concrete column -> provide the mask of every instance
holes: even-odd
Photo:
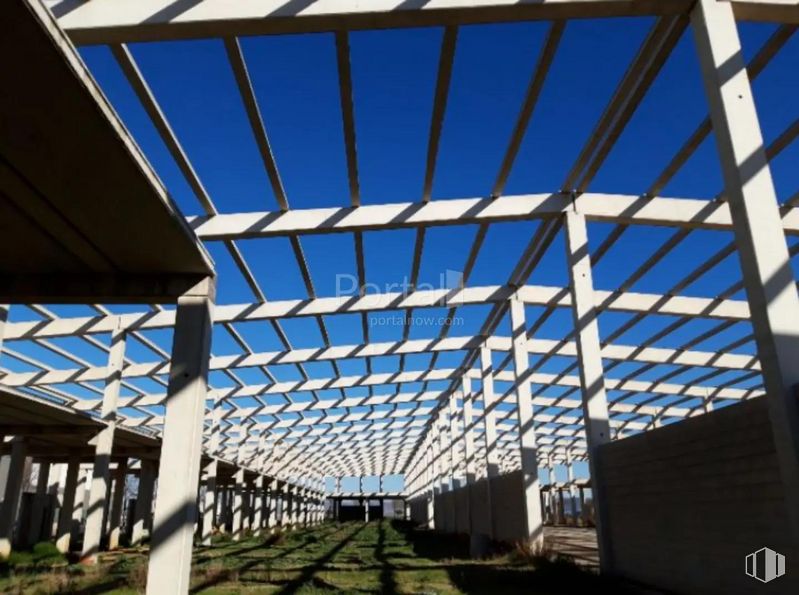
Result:
[[[277,484],[278,484],[277,480],[273,478],[267,478],[268,498],[268,508],[267,527],[271,530],[277,526],[277,506],[278,494],[277,492],[278,488]]]
[[[471,380],[466,374],[462,379],[463,406],[462,415],[464,443],[466,484],[474,483],[476,477],[475,470],[475,450],[473,420],[473,403],[474,395],[472,391]]]
[[[548,476],[548,490],[543,500],[546,505],[544,512],[545,521],[554,525],[556,517],[555,496],[555,487],[556,479],[551,456],[547,455],[545,459],[545,463]]]
[[[537,460],[537,450],[530,383],[527,377],[529,365],[529,353],[527,349],[527,340],[524,303],[513,298],[510,303],[512,334],[512,343],[520,443],[521,467],[523,482],[525,510],[524,527],[531,547],[543,545],[543,526],[540,502]]]
[[[72,520],[75,508],[78,479],[80,468],[80,459],[74,456],[69,458],[66,475],[62,500],[62,504],[59,514],[58,525],[56,535],[56,546],[59,552],[63,553],[67,553],[70,547],[72,528]]]
[[[216,522],[216,514],[215,516],[217,493],[216,483],[217,465],[217,459],[212,457],[203,467],[202,472],[202,482],[205,488],[202,507],[202,527],[201,540],[202,544],[207,546],[211,545],[211,540]]]
[[[254,500],[253,529],[258,533],[260,533],[262,527],[263,505],[263,483],[264,479],[262,475],[260,475],[255,479],[253,492]]]
[[[30,515],[29,532],[26,542],[28,546],[32,546],[37,543],[42,539],[42,526],[44,518],[44,509],[47,501],[48,493],[47,491],[49,482],[50,466],[50,462],[40,462],[38,468],[38,473],[36,490]]]
[[[283,526],[288,529],[292,529],[293,499],[291,483],[286,482],[283,487],[281,502],[281,517]]]
[[[566,454],[566,465],[568,485],[571,517],[576,526],[577,523],[576,492],[574,471],[571,451],[567,449]]]
[[[149,533],[151,524],[152,514],[152,501],[155,482],[156,470],[156,463],[150,460],[142,459],[140,463],[140,471],[136,502],[134,513],[134,522],[131,541],[132,545],[139,545]]]
[[[86,516],[86,512],[89,500],[92,469],[91,467],[83,468],[79,473],[78,487],[76,494],[76,503],[73,510],[72,523],[72,542],[76,541],[79,536],[81,524]]]
[[[799,302],[777,199],[731,4],[712,0],[699,0],[694,6],[691,17],[716,140],[736,241],[769,408],[776,450],[793,530],[794,543],[799,541],[799,404],[796,397],[799,375]]]
[[[233,519],[232,528],[232,540],[239,541],[242,535],[243,521],[242,522],[243,512],[244,471],[244,469],[239,467],[234,476],[234,482],[235,482],[233,494],[232,519]]]
[[[108,493],[110,485],[110,463],[117,417],[117,407],[125,352],[126,334],[120,325],[120,320],[118,317],[111,339],[111,344],[108,361],[102,405],[101,418],[106,424],[95,437],[95,453],[89,497],[81,561],[86,564],[94,564],[100,549]]]
[[[17,511],[19,507],[19,500],[22,493],[22,482],[25,466],[25,461],[28,451],[24,438],[17,436],[11,440],[11,456],[8,467],[8,476],[3,497],[3,505],[0,509],[0,560],[7,560],[11,550],[11,542],[14,532],[14,527],[17,521]]]
[[[217,401],[215,401],[210,417],[211,423],[208,451],[209,460],[204,465],[202,471],[202,481],[206,489],[204,498],[202,514],[203,515],[201,543],[206,546],[210,546],[214,528],[217,523],[216,513],[218,492],[216,481],[218,463],[217,459],[219,447],[220,423],[222,410]]]
[[[435,529],[435,497],[438,493],[439,489],[437,481],[438,481],[436,470],[436,450],[434,447],[436,440],[431,438],[426,452],[427,464],[425,468],[427,488],[427,524],[429,529]]]
[[[586,223],[583,216],[575,212],[566,212],[566,243],[571,285],[572,306],[582,394],[583,414],[594,504],[601,572],[612,571],[612,549],[609,529],[605,525],[608,513],[604,490],[604,478],[597,462],[599,447],[611,441],[607,399],[604,382],[604,376],[589,249]]]
[[[158,491],[156,502],[148,570],[147,593],[151,595],[188,593],[189,586],[194,526],[197,516],[196,498],[198,487],[212,325],[211,325],[214,294],[214,280],[209,278],[178,300],[160,462]]]
[[[121,524],[127,473],[127,459],[123,458],[118,463],[114,479],[114,488],[110,519],[110,526],[108,534],[108,549],[113,550],[118,548],[122,528]]]
[[[492,351],[484,345],[480,350],[481,374],[483,409],[485,452],[485,473],[486,525],[489,529],[488,537],[493,539],[494,535],[493,510],[490,484],[491,479],[499,475],[499,460],[497,444],[496,415],[494,408],[496,404],[494,389],[494,376],[492,356]]]
[[[454,391],[449,394],[448,401],[449,422],[448,426],[449,442],[450,470],[450,475],[451,489],[457,489],[463,485],[463,463],[459,443],[461,439],[461,433],[459,430],[457,401],[459,393]]]
[[[0,304],[0,355],[2,354],[3,342],[4,338],[5,330],[7,323],[9,311],[9,304]],[[4,486],[0,486],[0,488],[4,488]]]
[[[8,469],[8,473],[0,515],[0,560],[7,560],[11,552],[12,539],[22,490],[22,484],[27,453],[27,445],[22,437],[14,437],[11,442],[11,452]]]

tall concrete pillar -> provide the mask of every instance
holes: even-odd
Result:
[[[148,570],[147,593],[153,595],[187,593],[189,588],[194,527],[197,517],[196,495],[198,488],[211,336],[214,293],[214,279],[208,278],[179,299],[176,316],[159,472],[159,476]]]
[[[85,467],[79,473],[79,477],[76,495],[76,503],[73,510],[72,525],[72,542],[77,541],[80,533],[80,528],[85,518],[89,500],[92,469],[91,467]]]
[[[244,482],[244,468],[238,468],[234,476],[234,485],[232,511],[233,526],[232,527],[232,540],[239,541],[242,535],[243,498]]]
[[[454,391],[450,393],[448,406],[449,412],[449,423],[448,427],[449,441],[450,471],[450,477],[451,487],[453,490],[459,488],[464,484],[463,477],[461,450],[459,445],[461,438],[461,433],[459,430],[457,401],[459,393]]]
[[[483,405],[484,439],[485,443],[485,506],[487,537],[494,539],[494,528],[491,489],[491,479],[499,475],[499,454],[497,444],[496,415],[496,401],[494,389],[494,374],[492,354],[491,349],[484,345],[480,350],[481,374],[481,394]]]
[[[570,275],[573,316],[582,394],[582,404],[588,455],[594,501],[598,543],[601,570],[609,573],[612,569],[612,550],[609,527],[606,527],[607,509],[604,481],[601,468],[597,462],[599,447],[611,441],[607,398],[604,383],[604,376],[589,249],[586,222],[581,214],[571,211],[566,213],[566,244]]]
[[[216,485],[216,477],[218,464],[217,459],[212,457],[203,467],[202,472],[202,482],[205,489],[202,507],[202,528],[201,541],[203,545],[211,545],[211,541],[216,521],[216,517],[215,512],[217,504],[216,500],[218,492]]]
[[[439,489],[437,473],[437,465],[436,460],[437,456],[437,452],[435,448],[436,440],[431,438],[426,454],[427,456],[427,465],[425,466],[427,477],[427,527],[431,529],[435,528],[435,496],[439,493]]]
[[[570,514],[574,523],[577,524],[577,513],[576,500],[577,496],[576,492],[575,479],[572,456],[571,451],[567,449],[566,452],[566,465],[567,475],[570,506]]]
[[[134,513],[134,522],[131,541],[132,545],[140,545],[150,533],[152,517],[152,502],[156,473],[156,462],[143,458],[140,462],[140,471],[136,502]]]
[[[474,395],[472,391],[471,379],[465,374],[462,379],[462,387],[463,403],[462,416],[463,438],[465,461],[465,478],[467,484],[474,483],[476,478],[475,469],[475,450],[473,420],[473,405]]]
[[[731,3],[700,0],[694,4],[691,19],[725,185],[743,277],[769,408],[772,429],[789,515],[792,522],[794,543],[799,542],[799,404],[796,397],[799,373],[799,301],[777,198]]]
[[[119,317],[112,335],[102,403],[101,418],[105,425],[95,437],[95,453],[89,497],[81,562],[88,564],[94,564],[99,553],[107,504],[107,496],[110,485],[110,461],[112,454],[114,435],[117,419],[117,407],[125,352],[126,334],[120,325]]]
[[[524,501],[525,506],[524,529],[531,547],[537,548],[543,545],[543,523],[540,502],[540,493],[537,460],[537,446],[534,426],[532,396],[529,382],[527,378],[529,366],[529,353],[527,347],[527,332],[525,318],[524,303],[512,298],[510,306],[515,384],[517,400],[517,414],[519,430],[521,469],[523,479]]]
[[[29,529],[29,533],[26,541],[28,546],[32,546],[37,543],[42,539],[42,527],[44,519],[44,511],[48,496],[48,490],[50,470],[50,462],[40,462],[38,468],[38,473],[36,490],[30,515]]]
[[[7,560],[11,552],[13,534],[22,490],[25,462],[27,454],[27,445],[23,437],[14,437],[11,442],[11,452],[8,469],[8,473],[0,515],[0,560]]]
[[[270,531],[276,527],[277,523],[277,480],[268,476],[265,481],[265,487],[267,499],[266,520],[266,526]]]
[[[126,486],[127,470],[127,458],[122,458],[118,462],[114,477],[114,488],[111,506],[110,523],[108,534],[108,550],[114,550],[118,548],[122,529],[122,511],[124,503],[124,498]]]
[[[253,491],[254,503],[253,528],[259,535],[262,528],[263,508],[263,488],[264,478],[262,475],[258,475],[255,480]]]
[[[210,546],[214,529],[217,523],[216,511],[218,506],[217,501],[218,492],[217,485],[217,477],[220,423],[222,410],[216,400],[210,415],[211,423],[208,451],[209,460],[204,465],[202,471],[202,481],[205,488],[202,515],[202,528],[201,543],[206,546]]]
[[[76,496],[80,466],[80,458],[73,456],[68,461],[61,508],[59,514],[58,525],[56,535],[56,546],[59,552],[64,553],[69,552],[72,529],[72,522],[76,501]]]

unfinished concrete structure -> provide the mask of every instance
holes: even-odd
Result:
[[[1,72],[12,92],[0,96],[3,216],[12,222],[0,236],[0,302],[28,306],[39,316],[34,321],[0,322],[3,357],[25,362],[36,371],[4,373],[1,384],[90,415],[100,427],[90,443],[92,464],[82,555],[90,561],[105,540],[115,546],[120,501],[108,495],[113,476],[123,483],[133,458],[140,477],[133,540],[152,527],[148,593],[187,593],[193,543],[220,525],[238,538],[244,530],[321,521],[325,477],[402,475],[412,518],[433,527],[491,538],[541,543],[545,516],[565,515],[540,495],[539,467],[584,460],[590,468],[591,523],[596,525],[601,570],[684,591],[730,593],[747,587],[727,574],[767,537],[790,558],[799,552],[799,416],[795,394],[799,381],[799,299],[790,260],[799,245],[788,240],[799,233],[798,196],[779,202],[768,164],[799,135],[797,121],[768,145],[764,144],[750,84],[794,34],[799,8],[790,0],[433,0],[421,2],[334,0],[311,2],[207,0],[186,5],[172,0],[27,0],[1,8],[8,29],[0,40],[5,56],[24,50],[29,59]],[[327,210],[290,208],[237,37],[308,32],[334,32],[350,195],[349,202]],[[210,198],[126,43],[199,38],[221,38],[279,210],[222,214]],[[444,27],[421,201],[361,206],[348,32],[412,26]],[[468,24],[532,20],[551,21],[493,188],[486,197],[434,201],[431,195],[459,28]],[[657,17],[560,189],[509,197],[504,191],[569,18]],[[317,297],[300,240],[310,234],[344,233],[353,235],[360,287],[366,287],[363,233],[410,227],[416,234],[411,280],[418,277],[426,229],[446,225],[480,226],[463,269],[464,287],[335,297]],[[770,506],[779,509],[704,566],[687,565],[694,544],[674,537],[683,525],[669,521],[685,498],[714,501],[720,485],[698,481],[689,493],[667,498],[670,485],[660,485],[650,507],[626,507],[620,501],[644,501],[650,475],[635,453],[649,430],[648,461],[669,460],[671,449],[700,460],[711,447],[720,459],[754,460],[766,446]],[[710,111],[651,186],[638,195],[595,193],[588,188],[680,37],[693,34]],[[183,218],[81,61],[71,44],[106,44],[206,215]],[[369,342],[369,312],[445,307],[451,319],[458,308],[489,305],[480,333],[453,337],[446,325],[436,339]],[[275,237],[289,238],[308,292],[307,300],[268,301],[236,242]],[[490,225],[511,221],[540,221],[505,285],[469,286],[469,277]],[[595,290],[591,269],[632,226],[658,226],[674,231],[646,262],[613,290]],[[697,229],[735,237],[661,295],[628,291],[629,287]],[[0,527],[1,553],[9,552],[31,435],[51,435],[40,424],[1,421],[8,462]],[[715,200],[660,197],[661,191],[712,131],[726,186]],[[700,423],[722,424],[736,414],[714,407],[757,398],[760,410],[738,422],[751,423],[758,441],[684,444],[679,435]],[[216,277],[202,242],[222,242],[255,296],[251,303],[214,307]],[[614,341],[623,331],[600,337],[598,317],[605,312],[633,313],[626,328],[650,317],[674,317],[660,334],[633,346]],[[697,297],[684,291],[732,253],[740,259],[742,278],[720,295]],[[529,285],[530,275],[562,232],[569,286]],[[781,23],[748,65],[744,61],[735,19]],[[299,316],[316,319],[326,343],[318,348],[292,349],[280,323]],[[254,353],[235,325],[258,321],[272,325],[285,344],[282,351]],[[57,317],[39,303],[147,303],[151,310],[121,313],[95,304],[95,316]],[[354,313],[363,325],[364,343],[334,346],[328,338],[325,318]],[[694,524],[707,550],[730,542],[727,530],[741,513],[731,504],[706,526]],[[430,369],[372,373],[371,358],[432,354]],[[76,337],[108,352],[107,365],[95,366],[54,343],[60,337]],[[536,339],[537,328],[557,309],[570,309],[574,323],[559,340]],[[15,350],[16,342],[33,342],[75,363],[70,369],[54,369]],[[720,351],[703,351],[696,346],[733,325],[751,324],[752,334]],[[650,345],[698,318],[712,324],[672,350]],[[211,356],[213,327],[227,331],[241,349],[237,355]],[[146,453],[124,452],[123,432],[135,428],[157,444]],[[615,227],[596,251],[589,250],[588,222],[611,222]],[[304,380],[280,382],[268,368],[283,364],[297,365]],[[367,375],[341,375],[339,360],[366,358]],[[129,341],[143,343],[158,358],[134,362],[125,353]],[[171,354],[146,337],[154,329],[173,329]],[[336,377],[312,377],[303,364],[332,361]],[[242,368],[259,368],[271,381],[250,385],[235,375]],[[463,352],[463,361],[454,369],[435,366],[444,352]],[[572,358],[559,374],[540,370],[551,357]],[[228,373],[233,386],[208,386],[209,370]],[[77,484],[77,468],[70,458],[65,478],[68,494]],[[691,367],[702,370],[688,384],[669,381]],[[148,393],[133,382],[146,377],[164,389]],[[636,376],[666,364],[674,367],[653,379]],[[527,321],[525,305],[544,307],[540,319]],[[754,336],[758,356],[735,352]],[[642,365],[630,373],[611,372],[625,362]],[[338,399],[316,397],[328,388],[341,391]],[[66,385],[93,390],[94,396],[79,396]],[[147,505],[158,477],[152,521]],[[353,387],[369,387],[369,396],[350,396]],[[265,402],[269,395],[285,395],[282,406]],[[632,464],[647,481],[629,481]],[[642,521],[655,517],[654,530],[641,532]],[[503,320],[510,321],[510,336],[496,332]],[[584,491],[572,475],[564,488]],[[402,384],[422,383],[422,390],[402,391]],[[34,454],[42,467],[59,460]],[[758,497],[743,489],[741,506]],[[145,251],[130,238],[149,237]],[[449,387],[430,391],[427,384],[442,381]],[[758,473],[746,464],[732,474]],[[649,565],[636,558],[646,545]],[[40,142],[29,143],[31,126]],[[562,387],[554,397],[542,389]]]

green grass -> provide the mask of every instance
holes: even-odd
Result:
[[[468,559],[468,544],[459,539],[414,530],[402,523],[380,522],[331,524],[260,538],[254,536],[236,543],[222,536],[210,547],[196,547],[192,575],[192,593],[212,594],[261,593],[299,594],[346,593],[454,594],[458,593],[547,594],[572,593],[598,589],[624,593],[624,589],[566,561],[545,556],[517,556],[513,552],[485,560]],[[139,549],[103,554],[97,567],[87,568],[51,559],[61,567],[50,569],[46,563],[0,566],[0,593],[106,593],[129,594],[143,591],[146,579],[146,551]],[[48,559],[41,550],[40,561]]]

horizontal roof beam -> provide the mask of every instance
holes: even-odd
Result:
[[[485,340],[479,336],[469,336],[365,344],[211,357],[209,365],[209,370],[228,370],[263,366],[370,357],[390,356],[476,349],[484,344],[493,350],[507,352],[511,350],[511,339],[506,337],[492,337]],[[617,361],[632,361],[646,363],[684,365],[723,369],[746,370],[760,370],[756,356],[744,354],[727,354],[711,352],[669,349],[652,347],[645,348],[623,345],[606,345],[602,350],[602,357]],[[25,386],[100,381],[105,379],[107,372],[105,366],[71,369],[60,369],[7,374],[3,379],[3,383],[9,386]],[[577,347],[573,341],[565,343],[553,340],[529,339],[526,345],[529,353],[534,354],[577,357]],[[169,373],[170,366],[167,361],[136,363],[125,366],[122,372],[122,378],[138,378]]]
[[[202,240],[230,240],[426,227],[435,226],[496,223],[500,222],[552,218],[571,210],[581,213],[590,221],[608,222],[627,225],[647,225],[697,229],[732,231],[732,222],[727,202],[685,198],[671,198],[599,193],[584,193],[575,198],[569,193],[544,193],[489,198],[476,198],[437,200],[424,203],[400,203],[347,207],[296,209],[280,212],[258,212],[189,217],[188,222]],[[783,211],[783,225],[787,234],[799,235],[799,210],[786,207]]]
[[[519,299],[529,305],[567,307],[571,305],[569,288],[527,285],[517,289],[510,286],[485,286],[456,289],[437,289],[348,296],[217,306],[214,312],[214,323],[225,323],[350,313],[492,304],[506,301],[512,298]],[[626,292],[621,293],[598,290],[594,292],[598,309],[605,310],[711,318],[727,320],[749,320],[749,309],[746,301]],[[5,341],[113,332],[118,321],[122,328],[130,331],[172,327],[175,321],[174,310],[88,317],[62,318],[52,320],[6,323]]]
[[[202,0],[188,3],[164,0],[45,0],[57,18],[60,25],[77,44],[115,43],[215,37],[318,32],[346,30],[454,25],[512,21],[659,15],[684,13],[690,8],[692,0],[428,0],[424,2],[403,2],[395,0],[318,0],[311,2],[288,2],[284,0]]]

